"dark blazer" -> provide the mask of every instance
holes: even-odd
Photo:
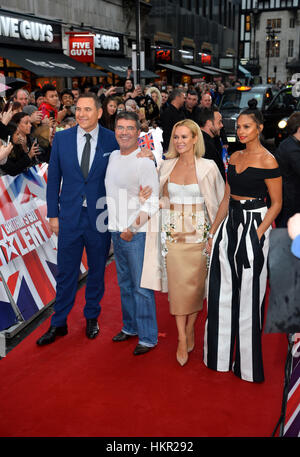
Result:
[[[85,196],[87,201],[87,209],[90,222],[93,228],[96,230],[96,222],[98,215],[105,209],[103,201],[96,209],[98,199],[106,196],[104,181],[107,166],[110,153],[114,150],[119,148],[113,132],[99,125],[98,141],[93,162],[86,180],[83,177],[77,155],[77,126],[63,131],[57,132],[54,137],[48,171],[47,196],[47,216],[50,218],[59,217],[60,225],[69,229],[75,228],[78,224],[82,206]]]
[[[290,136],[282,141],[274,154],[276,159],[278,162],[282,174],[283,186],[283,199],[282,210],[276,221],[278,226],[282,227],[286,227],[287,219],[300,211],[300,143],[294,136]]]
[[[214,160],[225,182],[226,179],[225,170],[225,169],[221,153],[218,149],[216,145],[215,138],[210,137],[210,135],[205,132],[206,131],[200,130],[202,131],[205,147],[205,154],[203,157],[207,159]]]
[[[160,125],[163,131],[163,150],[165,151],[168,149],[172,131],[173,128],[176,123],[186,118],[183,110],[182,109],[178,110],[171,102],[168,107],[162,112],[161,111],[160,120]]]

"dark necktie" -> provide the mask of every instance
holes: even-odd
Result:
[[[87,178],[89,171],[90,158],[91,146],[90,142],[91,136],[88,132],[84,135],[86,138],[86,143],[84,147],[81,162],[81,167],[82,173],[85,179]]]

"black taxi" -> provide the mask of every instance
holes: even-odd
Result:
[[[264,120],[263,139],[274,139],[278,123],[282,118],[287,117],[294,111],[297,101],[291,92],[291,88],[284,88],[280,90],[274,88],[270,85],[259,85],[254,87],[246,86],[239,86],[225,90],[219,106],[219,109],[222,115],[224,127],[227,137],[229,143],[236,143],[236,120],[241,111],[248,108],[248,101],[254,99],[257,101],[257,107],[262,113]]]

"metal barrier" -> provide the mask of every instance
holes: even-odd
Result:
[[[15,177],[6,175],[0,177],[0,357],[5,356],[5,346],[3,339],[12,337],[40,314],[47,307],[52,304],[55,298],[55,281],[57,266],[56,258],[57,250],[57,236],[51,232],[46,216],[46,193],[48,165],[44,163],[30,168],[25,172]],[[86,256],[84,252],[81,267],[81,276],[87,273]]]

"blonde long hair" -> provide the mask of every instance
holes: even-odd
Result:
[[[161,108],[162,102],[162,97],[160,91],[155,87],[151,87],[147,89],[146,94],[146,95],[150,95],[148,96],[152,97],[152,93],[155,92],[157,94],[158,98],[157,102],[156,103],[159,109]]]
[[[174,144],[174,139],[175,131],[177,127],[182,127],[182,126],[186,127],[191,131],[193,138],[197,137],[197,141],[194,146],[194,153],[196,158],[202,157],[205,153],[205,147],[202,133],[200,128],[197,123],[189,119],[185,119],[176,123],[173,128],[168,149],[168,153],[165,155],[166,159],[170,159],[178,157],[179,153],[176,152]]]

